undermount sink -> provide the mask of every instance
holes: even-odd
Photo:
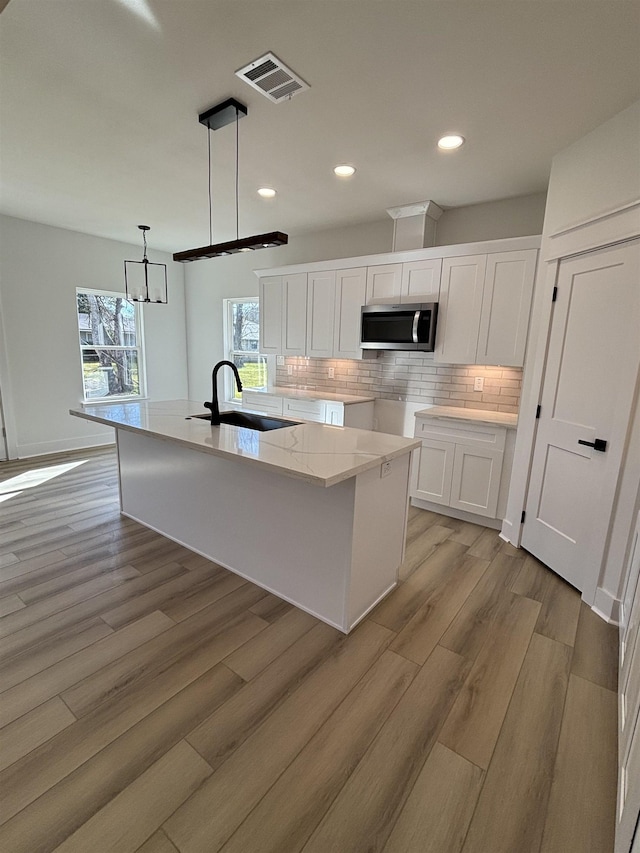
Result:
[[[220,423],[261,431],[266,431],[294,426],[301,423],[276,417],[236,411],[220,413]],[[189,416],[192,418],[198,418],[210,421],[212,414],[207,413]]]

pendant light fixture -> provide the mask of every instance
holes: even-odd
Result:
[[[168,300],[167,281],[167,268],[165,264],[154,263],[149,261],[147,257],[147,251],[146,232],[150,230],[150,226],[139,224],[138,228],[142,231],[144,248],[143,259],[139,261],[131,261],[125,260],[124,264],[125,270],[125,281],[126,299],[135,302],[158,303],[167,304]]]
[[[246,106],[232,98],[213,107],[199,115],[199,122],[207,127],[208,141],[209,235],[210,245],[173,254],[173,261],[186,262],[273,247],[288,244],[288,235],[278,231],[243,238],[239,238],[239,143],[238,126],[240,118],[246,116],[248,111]],[[211,158],[210,132],[221,128],[235,121],[236,126],[235,200],[236,224],[236,240],[216,244],[212,244]]]

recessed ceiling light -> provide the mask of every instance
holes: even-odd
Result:
[[[264,198],[273,198],[276,194],[276,190],[268,187],[260,187],[257,191],[260,196]]]
[[[453,150],[459,148],[464,144],[465,140],[463,137],[457,134],[449,134],[442,137],[438,140],[438,147],[442,150]]]
[[[351,177],[356,171],[355,167],[345,164],[334,166],[334,172],[337,176],[342,177]]]

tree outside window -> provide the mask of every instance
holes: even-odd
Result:
[[[225,300],[226,306],[224,335],[226,356],[238,369],[243,387],[263,389],[267,387],[267,358],[259,352],[259,303],[257,298],[235,298]],[[241,395],[237,390],[230,370],[225,376],[225,397],[229,400],[239,399]]]
[[[77,290],[77,313],[82,366],[84,401],[95,401],[107,398],[134,398],[144,395],[143,359],[141,317],[138,306],[129,302],[119,294],[87,290]]]

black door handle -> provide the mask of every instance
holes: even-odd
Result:
[[[578,444],[591,447],[596,451],[605,452],[607,447],[607,441],[602,439],[595,439],[594,442],[590,442],[583,440],[578,440]]]

